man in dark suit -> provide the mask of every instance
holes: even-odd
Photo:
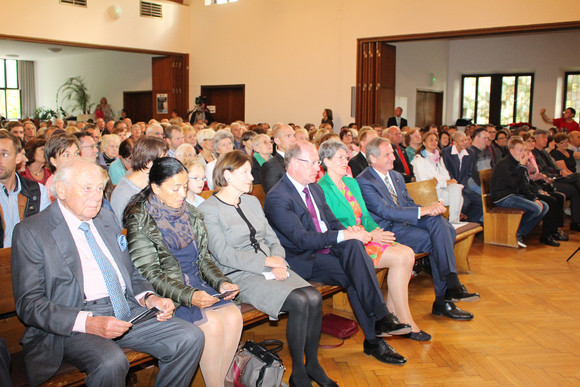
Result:
[[[414,180],[413,167],[410,162],[403,146],[401,146],[402,140],[402,134],[400,129],[396,126],[392,126],[387,129],[387,137],[390,141],[394,151],[395,160],[394,163],[394,170],[402,174],[404,178],[406,183],[410,182]]]
[[[473,191],[469,186],[468,182],[472,172],[475,159],[474,151],[468,148],[468,139],[464,132],[457,131],[453,133],[453,145],[442,149],[442,156],[446,167],[449,173],[451,178],[455,179],[457,183],[463,185],[462,195],[464,200],[462,211],[467,217],[468,221],[483,223],[483,213],[481,195]]]
[[[265,214],[285,249],[287,260],[295,272],[305,279],[331,285],[338,285],[346,288],[354,312],[357,317],[365,335],[364,352],[383,362],[394,364],[403,364],[407,361],[379,337],[387,335],[410,333],[410,326],[399,322],[387,309],[376,276],[373,264],[364,247],[363,242],[368,242],[369,237],[365,231],[351,228],[346,229],[335,217],[326,203],[322,189],[315,183],[320,163],[319,157],[315,147],[309,143],[298,143],[285,153],[287,172],[268,194],[265,201]]]
[[[266,193],[281,179],[285,172],[284,157],[285,152],[296,143],[294,130],[288,125],[281,123],[276,123],[273,127],[273,132],[274,142],[276,145],[276,152],[272,158],[262,165],[261,172],[261,181],[264,192]]]
[[[454,301],[474,301],[480,298],[477,293],[469,293],[458,279],[454,254],[455,229],[442,215],[446,209],[439,201],[428,207],[417,206],[410,197],[401,174],[393,170],[394,152],[389,140],[382,138],[376,138],[367,145],[367,152],[371,166],[364,171],[357,179],[366,205],[372,217],[381,228],[393,232],[398,242],[410,247],[417,253],[429,253],[436,298],[432,310],[433,314],[459,320],[471,320],[474,315],[456,307]]]
[[[403,109],[400,107],[396,107],[394,112],[394,116],[389,118],[387,122],[387,127],[394,126],[396,126],[401,129],[402,128],[409,125],[406,119],[401,117],[402,115]]]
[[[89,386],[125,386],[129,363],[120,347],[127,347],[150,354],[159,359],[159,369],[156,385],[177,386],[189,386],[204,347],[204,335],[198,327],[177,318],[171,319],[174,309],[172,300],[156,296],[150,283],[143,278],[132,264],[127,248],[127,242],[111,212],[101,208],[103,191],[107,178],[102,168],[85,160],[78,160],[59,168],[54,179],[53,194],[59,199],[40,214],[25,219],[15,227],[12,251],[12,275],[17,315],[27,327],[21,340],[29,384],[37,385],[51,378],[65,360],[87,373],[85,383]],[[155,318],[132,325],[130,319],[154,306],[161,310]]]
[[[372,127],[368,126],[363,126],[360,131],[358,136],[360,152],[350,160],[348,164],[351,169],[352,173],[355,178],[369,165],[366,157],[366,145],[369,141],[378,136],[376,132]]]

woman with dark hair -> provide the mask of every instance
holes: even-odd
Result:
[[[249,130],[243,133],[241,137],[241,150],[246,154],[250,156],[252,156],[254,151],[253,148],[253,138],[257,136],[257,133],[253,131]]]
[[[555,144],[556,144],[555,148],[550,152],[550,156],[555,160],[555,165],[567,174],[562,176],[564,176],[572,174],[577,172],[576,167],[576,158],[580,158],[580,153],[572,150],[568,149],[569,143],[569,134],[565,133],[557,133],[554,137]]]
[[[509,152],[507,148],[507,144],[509,137],[509,132],[504,129],[500,129],[497,133],[495,138],[492,143],[492,149],[494,153],[494,158],[496,163],[508,154]]]
[[[120,225],[122,224],[122,217],[127,204],[134,195],[138,193],[148,185],[149,181],[149,172],[154,160],[167,154],[168,150],[168,146],[166,142],[159,138],[151,136],[144,136],[135,142],[131,157],[131,164],[132,172],[129,176],[124,176],[120,179],[111,196],[111,205]]]
[[[311,386],[311,379],[323,386],[336,386],[336,383],[329,379],[318,361],[318,346],[320,335],[322,314],[320,293],[307,282],[290,269],[284,258],[285,252],[274,232],[268,223],[258,198],[246,194],[252,189],[251,158],[240,151],[232,151],[222,156],[218,161],[213,173],[214,183],[220,190],[199,207],[205,216],[205,223],[209,236],[209,250],[223,272],[240,286],[240,301],[251,304],[261,311],[277,319],[280,312],[288,312],[288,320],[286,332],[292,363],[292,373],[290,377],[290,386]]]
[[[322,115],[323,117],[321,121],[321,124],[331,124],[329,125],[333,128],[334,127],[333,120],[333,114],[331,109],[327,108],[325,110],[324,108]]]
[[[208,239],[202,215],[196,208],[185,201],[188,183],[187,171],[180,161],[171,157],[163,157],[153,161],[149,174],[149,184],[138,194],[133,197],[124,212],[123,222],[127,230],[127,238],[132,261],[141,274],[151,283],[159,295],[172,299],[176,306],[175,315],[198,326],[205,334],[205,345],[200,363],[206,386],[223,386],[225,377],[233,359],[241,334],[243,322],[240,310],[231,301],[238,292],[238,287],[218,269],[208,252]],[[223,299],[218,298],[218,293],[223,293]]]
[[[131,155],[134,144],[134,139],[129,138],[120,143],[119,149],[119,158],[111,163],[109,170],[109,174],[112,185],[117,185],[119,181],[131,168]]]
[[[44,185],[48,179],[52,174],[46,164],[46,160],[44,156],[44,147],[46,143],[46,139],[34,138],[26,143],[24,147],[25,153],[27,160],[25,170],[20,174],[24,177]]]
[[[348,155],[351,158],[355,156],[360,152],[359,148],[355,145],[354,141],[354,136],[352,130],[349,128],[345,128],[340,131],[339,135],[340,139],[345,145],[347,147]]]
[[[462,193],[463,186],[458,184],[456,180],[451,178],[438,148],[438,137],[437,133],[431,132],[426,132],[422,137],[422,145],[418,150],[412,162],[416,180],[419,181],[430,180],[434,178],[437,180],[437,184],[436,189],[439,200],[443,201],[445,205],[449,205],[449,221],[455,224],[460,222],[460,215],[464,200]]]
[[[48,139],[44,147],[44,153],[45,159],[52,174],[47,180],[45,184],[49,197],[53,202],[55,198],[50,193],[55,171],[61,166],[75,159],[80,156],[80,152],[81,146],[79,141],[76,136],[63,133],[61,134],[54,135]]]
[[[442,149],[447,147],[451,145],[451,138],[448,132],[444,131],[443,131],[439,133],[439,148]]]
[[[372,239],[365,246],[367,252],[373,261],[375,268],[389,268],[387,279],[389,290],[386,299],[388,309],[395,314],[402,323],[410,324],[413,331],[405,336],[418,341],[428,341],[432,337],[420,329],[413,319],[408,302],[408,285],[415,260],[413,249],[395,242],[395,235],[391,232],[382,230],[371,217],[367,209],[358,184],[356,180],[348,176],[348,159],[346,146],[342,143],[337,141],[329,141],[322,144],[319,150],[321,165],[326,173],[318,182],[326,197],[326,202],[337,219],[346,227],[355,227],[362,228],[361,232],[369,232]]]

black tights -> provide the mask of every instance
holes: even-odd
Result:
[[[328,382],[329,380],[318,361],[318,348],[321,330],[322,312],[322,298],[320,293],[312,286],[294,289],[288,296],[283,305],[282,310],[288,313],[288,319],[286,332],[289,349],[293,365],[291,378],[296,386],[310,386],[309,375],[317,381]],[[306,362],[304,365],[304,356]]]

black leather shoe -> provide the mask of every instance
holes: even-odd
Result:
[[[430,341],[431,339],[431,335],[421,330],[420,332],[410,332],[410,333],[403,336],[403,337],[408,338],[415,341]]]
[[[461,284],[453,288],[447,289],[445,293],[445,302],[455,302],[464,301],[468,302],[477,301],[480,299],[480,295],[477,293],[469,293],[464,285]]]
[[[569,235],[563,231],[562,230],[558,230],[552,233],[552,237],[557,241],[568,241],[569,239]]]
[[[370,356],[374,357],[378,360],[384,363],[398,365],[404,365],[407,361],[404,357],[399,354],[388,344],[384,340],[380,340],[378,343],[374,344],[369,342],[365,339],[364,344],[364,353]]]
[[[375,333],[377,337],[385,337],[391,335],[401,335],[406,334],[411,332],[411,326],[408,324],[400,323],[396,316],[388,314],[380,320],[375,321]]]
[[[442,305],[435,303],[433,305],[432,314],[438,316],[443,316],[451,319],[458,320],[462,320],[466,321],[471,320],[475,317],[472,313],[457,308],[453,302],[446,302]]]
[[[540,237],[540,243],[550,246],[555,247],[559,247],[560,245],[560,243],[555,240],[550,234],[545,234]]]
[[[580,231],[580,223],[571,223],[570,226],[570,230],[573,231]]]
[[[313,381],[317,383],[320,387],[339,387],[337,383],[334,381],[329,379],[329,382],[323,383],[321,383],[312,378],[311,377],[311,381]]]

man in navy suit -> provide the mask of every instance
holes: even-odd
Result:
[[[455,230],[449,222],[441,216],[445,211],[445,207],[438,202],[430,206],[423,207],[416,205],[410,197],[401,174],[393,170],[394,152],[389,140],[382,138],[376,138],[367,144],[367,156],[371,165],[357,178],[366,205],[372,217],[380,227],[394,233],[397,241],[412,248],[417,253],[429,253],[436,298],[432,310],[433,314],[459,320],[471,320],[474,315],[456,307],[454,301],[474,301],[480,298],[477,293],[469,293],[459,280],[457,274],[454,254]]]
[[[442,149],[442,155],[446,167],[451,177],[456,180],[458,184],[462,184],[464,186],[462,193],[464,200],[462,211],[467,217],[468,221],[481,223],[483,215],[482,202],[481,195],[473,191],[469,186],[468,180],[471,176],[475,159],[475,154],[473,150],[468,148],[468,139],[464,132],[458,131],[453,133],[453,145]]]
[[[274,142],[276,145],[276,152],[272,158],[262,165],[261,172],[261,181],[264,192],[267,193],[280,179],[285,174],[284,159],[284,154],[290,147],[296,143],[295,134],[294,130],[288,125],[281,123],[276,123],[273,127],[273,132]]]
[[[315,147],[308,143],[298,143],[285,152],[286,175],[269,191],[265,201],[265,214],[285,249],[287,260],[295,272],[305,279],[346,288],[354,312],[365,335],[364,352],[383,362],[393,364],[403,364],[407,361],[379,337],[407,334],[411,330],[409,324],[402,324],[388,310],[376,277],[374,266],[363,245],[369,238],[366,232],[350,228],[346,229],[335,217],[326,203],[322,189],[315,183],[320,163],[319,157]]]
[[[355,179],[362,171],[368,167],[368,162],[366,156],[366,145],[369,141],[378,136],[376,132],[372,127],[368,126],[363,126],[359,132],[359,142],[360,152],[350,160],[348,164]]]

